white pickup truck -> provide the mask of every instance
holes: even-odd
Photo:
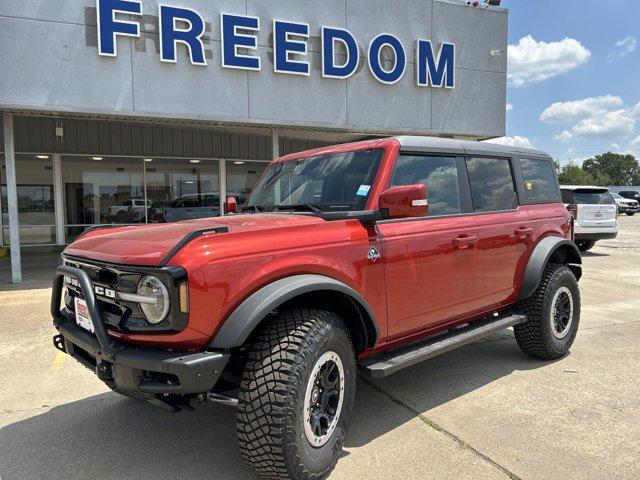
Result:
[[[592,248],[598,240],[615,238],[618,233],[618,208],[607,187],[562,185],[561,192],[563,202],[574,218],[574,226],[575,242],[581,251],[586,251]]]

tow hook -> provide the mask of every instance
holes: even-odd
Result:
[[[56,349],[64,353],[67,353],[65,346],[64,337],[61,335],[55,335],[53,338],[53,344]]]
[[[238,399],[236,398],[221,394],[212,392],[208,392],[204,398],[199,401],[204,404],[207,400],[213,402],[235,407],[239,406],[238,405]]]
[[[96,369],[96,373],[100,380],[104,381],[113,381],[113,373],[111,365],[103,362],[97,365]]]

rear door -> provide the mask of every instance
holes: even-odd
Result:
[[[607,189],[577,189],[572,192],[577,209],[577,223],[584,228],[616,228],[616,221],[617,207],[613,198],[609,193]]]
[[[479,234],[478,250],[481,269],[481,282],[475,296],[475,304],[472,313],[496,306],[513,296],[517,289],[516,274],[530,247],[534,230],[532,221],[526,211],[520,208],[516,187],[515,176],[511,158],[489,157],[467,157],[466,162],[476,224]]]

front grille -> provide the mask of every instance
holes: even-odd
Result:
[[[172,301],[170,313],[164,321],[158,324],[149,324],[143,316],[137,303],[115,298],[116,292],[136,294],[139,280],[144,276],[151,274],[157,276],[168,288],[172,300],[179,298],[178,286],[188,278],[184,269],[177,267],[130,267],[91,261],[63,255],[65,265],[83,270],[88,276],[94,288],[103,287],[104,291],[94,292],[97,301],[102,309],[105,323],[108,329],[117,331],[121,333],[162,333],[182,331],[188,325],[188,314],[181,313],[177,301]],[[70,311],[74,310],[74,297],[82,295],[80,286],[65,284],[69,296],[65,296],[65,303]]]

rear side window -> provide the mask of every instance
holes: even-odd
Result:
[[[397,160],[390,186],[398,186],[420,184],[424,184],[427,188],[429,200],[429,216],[436,216],[456,214],[461,213],[460,195],[456,159],[451,157],[435,157],[404,155],[400,155]]]
[[[520,163],[523,177],[525,198],[527,202],[535,203],[536,202],[549,202],[558,201],[558,194],[555,175],[552,164],[548,160],[532,159],[521,159]]]
[[[615,204],[613,197],[607,192],[582,191],[576,190],[578,191],[574,191],[575,204],[597,204],[604,205]]]
[[[468,158],[466,162],[471,189],[473,204],[475,212],[486,212],[510,210],[516,208],[518,204],[518,198],[516,192],[509,160],[505,159],[479,158]]]

